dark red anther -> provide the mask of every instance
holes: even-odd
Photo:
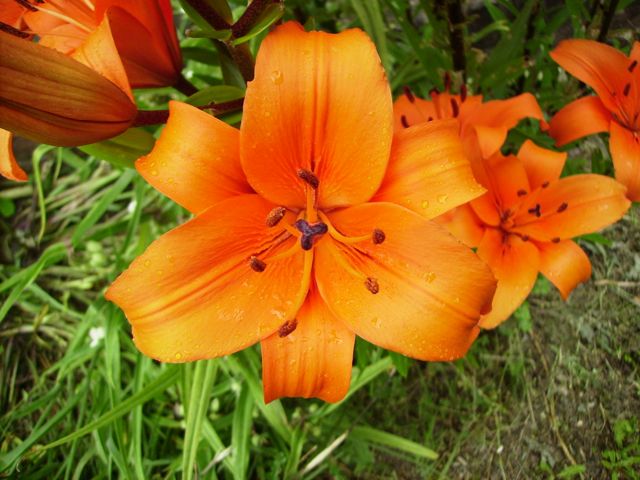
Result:
[[[527,191],[523,189],[519,189],[517,192],[517,196],[521,197],[527,195]]]
[[[427,120],[427,122],[429,122],[433,121],[433,117],[431,116],[429,116]]]
[[[15,2],[27,9],[33,12],[38,11],[38,9],[32,5],[26,0],[15,0]],[[39,2],[37,3],[41,3],[43,2]]]
[[[286,213],[286,208],[281,206],[280,207],[276,207],[272,209],[269,213],[266,218],[265,223],[268,227],[273,227],[277,225],[282,219]]]
[[[564,202],[558,207],[557,212],[558,213],[564,212],[568,207],[568,204],[565,202]]]
[[[401,125],[402,123],[403,128],[407,128],[410,126],[407,119],[405,115],[401,115],[400,119]]]
[[[435,96],[439,95],[440,92],[439,91],[436,87],[433,87],[429,92],[430,97],[433,98]]]
[[[295,226],[302,234],[301,239],[300,237],[301,248],[306,251],[310,250],[313,246],[316,237],[323,235],[329,230],[326,224],[321,222],[310,224],[305,219],[300,219],[295,222]]]
[[[384,242],[386,238],[386,235],[383,230],[377,228],[373,230],[372,237],[372,242],[376,245],[380,244]]]
[[[461,103],[464,103],[467,97],[468,91],[467,93],[467,88],[465,84],[462,84],[460,88],[460,97]]]
[[[542,188],[546,188],[548,187],[550,183],[549,181],[545,181],[542,185],[541,184]]]
[[[455,98],[451,98],[450,101],[452,109],[452,114],[454,118],[457,118],[459,114],[459,106]]]
[[[366,288],[373,294],[377,294],[379,291],[379,286],[378,282],[375,278],[369,277],[368,276],[364,283]]]
[[[551,240],[554,243],[558,243],[562,240],[558,237],[556,237]]]
[[[630,91],[631,85],[632,84],[628,83],[624,86],[623,93],[623,94],[625,97],[629,95]]]
[[[292,321],[287,321],[279,327],[278,332],[279,337],[283,338],[289,335],[294,331],[296,330],[297,326],[297,320],[295,317]]]
[[[250,267],[256,272],[262,272],[264,271],[266,267],[266,263],[255,256],[251,256],[249,260]]]
[[[415,97],[412,92],[410,88],[411,87],[405,86],[403,87],[404,95],[406,96],[410,103],[414,103],[415,101]]]
[[[298,177],[309,185],[315,190],[319,187],[319,180],[317,176],[309,170],[305,169],[297,169],[296,173]]]
[[[527,235],[523,235],[522,234],[521,239],[525,242],[529,241],[529,238],[531,238]]]
[[[30,35],[27,33],[17,29],[3,22],[0,22],[0,31],[2,31],[17,37],[22,38],[28,38]]]
[[[451,88],[451,77],[449,73],[450,72],[445,72],[443,77],[444,89],[447,92],[449,92]]]
[[[639,61],[635,60],[633,61],[632,61],[628,67],[628,70],[631,74],[633,71],[636,67]]]
[[[530,214],[534,215],[539,218],[541,215],[541,206],[540,204],[536,204],[535,207],[529,209],[528,212]]]

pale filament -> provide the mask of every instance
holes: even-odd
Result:
[[[346,244],[353,244],[372,240],[372,234],[370,233],[365,235],[353,237],[346,236],[337,231],[330,221],[328,217],[322,212],[318,212],[318,215],[321,221],[327,225],[329,234],[337,241]]]

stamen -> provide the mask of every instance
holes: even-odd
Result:
[[[450,100],[452,109],[453,117],[456,118],[458,117],[459,113],[459,106],[455,98],[451,98]]]
[[[628,96],[630,91],[631,85],[632,84],[628,83],[624,86],[623,93],[623,94],[625,97]]]
[[[32,5],[26,0],[16,0],[14,1],[23,7],[33,12],[37,11],[37,8]]]
[[[513,212],[509,209],[508,209],[501,213],[500,218],[502,223],[506,222],[513,214]]]
[[[71,17],[50,9],[46,9],[41,7],[36,7],[39,11],[47,13],[52,16],[60,19],[67,23],[71,24],[87,32],[87,33],[91,33],[92,30],[87,26],[78,21]]]
[[[317,176],[312,172],[306,169],[297,169],[296,173],[298,177],[309,185],[315,190],[319,187],[319,180]]]
[[[381,244],[385,241],[386,237],[385,232],[380,229],[375,228],[372,235],[372,240],[375,245]]]
[[[405,97],[406,96],[410,103],[414,103],[415,101],[415,97],[412,92],[410,88],[408,86],[404,86],[403,89]]]
[[[252,255],[249,260],[250,268],[256,272],[262,272],[264,271],[266,267],[266,263],[257,257],[253,255]]]
[[[407,119],[405,115],[401,115],[400,120],[403,127],[403,128],[407,128],[410,126]]]
[[[283,338],[287,336],[297,329],[297,319],[295,318],[289,321],[290,320],[288,320],[282,324],[278,330],[278,333],[279,337]]]
[[[2,31],[17,37],[22,38],[28,38],[30,35],[27,33],[17,29],[3,22],[0,22],[0,31]]]
[[[527,191],[523,189],[519,189],[517,192],[517,196],[519,196],[519,197],[527,195]]]
[[[521,239],[525,242],[529,241],[529,238],[531,238],[527,235],[523,235],[522,234]]]
[[[374,278],[371,277],[367,277],[364,283],[366,288],[373,294],[377,294],[379,291],[379,286],[378,281]]]
[[[294,242],[290,248],[273,256],[268,258],[269,262],[271,263],[291,257],[300,252],[297,242]]]
[[[311,250],[315,241],[316,237],[327,233],[328,229],[327,224],[320,222],[309,224],[305,219],[300,219],[295,222],[295,226],[302,235],[300,241],[301,248],[306,251]]]
[[[559,237],[556,237],[551,240],[554,243],[559,243],[561,241]]]
[[[461,103],[464,103],[467,97],[468,91],[467,93],[467,88],[465,84],[462,84],[460,88],[460,97]]]
[[[438,89],[434,87],[429,92],[430,97],[433,98],[435,96],[436,98],[439,94],[440,93]]]
[[[449,73],[450,72],[445,72],[443,77],[444,89],[447,92],[449,92],[451,87],[451,77]]]
[[[539,218],[541,215],[541,206],[540,204],[536,204],[535,207],[528,210],[528,213],[534,215]]]
[[[268,227],[273,227],[277,225],[282,219],[286,214],[286,207],[279,206],[271,210],[267,216],[265,222]]]
[[[547,188],[548,187],[550,183],[549,181],[545,181],[545,182],[541,184],[542,189],[543,188]]]
[[[568,208],[568,204],[565,202],[564,202],[558,207],[557,212],[558,213],[560,213],[564,211]]]
[[[429,116],[427,120],[427,122],[429,122],[433,121],[433,117],[431,116]]]
[[[628,70],[631,74],[637,65],[639,61],[635,60],[629,65]]]

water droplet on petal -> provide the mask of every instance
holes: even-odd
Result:
[[[274,84],[278,85],[282,84],[283,80],[283,76],[282,72],[278,70],[274,70],[271,74],[271,79]]]
[[[443,204],[447,201],[448,197],[448,195],[442,194],[444,195],[439,195],[437,198],[438,203]]]
[[[423,209],[427,209],[429,206],[429,201],[427,200],[423,200],[421,204],[421,206]]]
[[[178,351],[175,355],[175,359],[178,360],[182,359],[182,354],[179,352]]]

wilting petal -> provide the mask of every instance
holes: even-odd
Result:
[[[262,341],[262,355],[264,394],[266,403],[281,397],[316,397],[329,402],[336,402],[342,399],[348,391],[350,383],[355,335],[340,322],[329,310],[315,289],[312,289],[297,316],[297,323],[293,332],[277,332]]]
[[[515,217],[513,231],[529,236],[533,239],[546,242],[562,240],[597,231],[619,220],[629,208],[630,203],[625,196],[625,187],[613,179],[605,176],[590,174],[583,174],[563,178],[546,188],[540,190],[537,195],[532,195],[527,204],[521,208],[519,215]],[[531,213],[530,208],[534,208],[541,214]]]
[[[240,166],[239,155],[239,134],[238,130],[188,104],[177,102],[169,102],[170,115],[167,124],[151,153],[136,162],[136,168],[147,181],[160,191],[193,213],[198,213],[221,200],[244,193],[251,192]]]
[[[256,191],[275,203],[290,206],[305,205],[305,184],[296,175],[298,168],[314,171],[320,181],[318,204],[321,209],[363,202],[371,198],[380,185],[387,165],[391,145],[393,120],[390,89],[374,45],[363,31],[349,30],[336,35],[319,32],[305,33],[300,25],[291,22],[277,28],[263,41],[257,59],[254,79],[247,88],[241,132],[241,161],[249,182]]]
[[[545,125],[543,114],[534,96],[528,92],[505,100],[493,100],[482,104],[472,110],[470,114],[461,119],[464,126],[463,135],[469,127],[475,129],[483,157],[487,158],[498,152],[500,148],[506,139],[509,130],[513,128],[522,120],[526,118],[533,118],[539,120]]]
[[[374,197],[374,201],[387,201],[407,207],[428,218],[433,218],[482,194],[486,190],[476,182],[468,160],[465,156],[458,134],[458,121],[443,120],[425,123],[397,132],[394,138],[389,165],[381,188]]]
[[[120,134],[131,125],[138,110],[126,93],[113,83],[81,63],[58,52],[31,42],[25,41],[8,34],[0,34],[0,73],[2,80],[0,87],[0,127],[25,137],[44,143],[62,146],[74,146],[97,142]]]
[[[133,96],[130,89],[129,82],[118,51],[114,42],[112,34],[109,20],[105,19],[85,40],[81,46],[73,53],[72,57],[114,83],[133,100]]]
[[[269,263],[269,257],[292,246],[294,239],[283,241],[287,234],[275,227],[271,229],[265,226],[265,218],[273,206],[256,195],[244,195],[220,202],[192,220],[160,237],[113,283],[106,293],[106,298],[122,308],[133,328],[134,341],[142,352],[160,361],[179,362],[216,357],[238,351],[274,333],[286,320],[295,316],[293,301],[301,288],[303,276],[303,252]],[[249,258],[273,245],[273,249],[265,256],[266,268],[261,272],[253,271]]]
[[[629,62],[626,56],[616,49],[608,45],[591,40],[579,39],[562,40],[550,54],[554,61],[571,74],[593,88],[603,103],[610,111],[615,112],[619,109],[616,96],[622,97],[625,83],[626,81],[623,74],[627,69]]]
[[[640,137],[637,132],[633,132],[621,126],[616,122],[612,122],[611,126],[610,147],[615,170],[616,179],[627,187],[627,197],[633,201],[640,201]]]
[[[543,185],[559,179],[567,157],[567,154],[563,152],[557,152],[540,147],[535,144],[530,140],[526,140],[521,147],[517,155],[517,157],[522,163],[527,173],[531,191]]]
[[[608,131],[612,116],[598,97],[594,96],[588,96],[576,100],[570,103],[557,112],[551,120],[549,126],[549,133],[556,141],[556,145],[561,146],[583,137],[594,134]]]
[[[435,219],[439,223],[443,225],[458,239],[470,247],[476,247],[484,237],[485,225],[476,214],[469,204],[465,204]]]
[[[439,118],[436,112],[434,103],[430,100],[426,100],[413,96],[409,99],[407,95],[400,95],[393,104],[394,120],[394,131],[398,132],[409,126],[418,125]]]
[[[525,300],[534,286],[540,265],[538,248],[531,242],[526,242],[513,235],[505,235],[497,229],[487,229],[484,237],[477,250],[478,256],[488,263],[498,282],[492,305],[492,310],[482,317],[479,326],[491,330],[507,319]]]
[[[471,250],[459,243],[440,226],[404,208],[389,203],[370,203],[332,212],[329,217],[336,229],[344,234],[354,236],[365,235],[377,227],[386,233],[386,241],[376,245],[368,241],[349,247],[326,236],[317,244],[315,264],[316,279],[321,296],[334,314],[358,335],[379,346],[422,360],[451,360],[463,356],[478,334],[477,321],[490,301],[495,284],[490,271]],[[379,291],[375,294],[365,285],[366,277],[377,280]]]
[[[26,173],[18,164],[13,154],[12,141],[13,134],[0,128],[0,175],[8,179],[16,181],[25,181],[29,178]]]
[[[540,272],[550,281],[556,286],[565,300],[576,286],[580,283],[587,281],[591,275],[591,264],[587,254],[573,241],[567,240],[556,243],[539,243],[538,246],[540,253]]]

